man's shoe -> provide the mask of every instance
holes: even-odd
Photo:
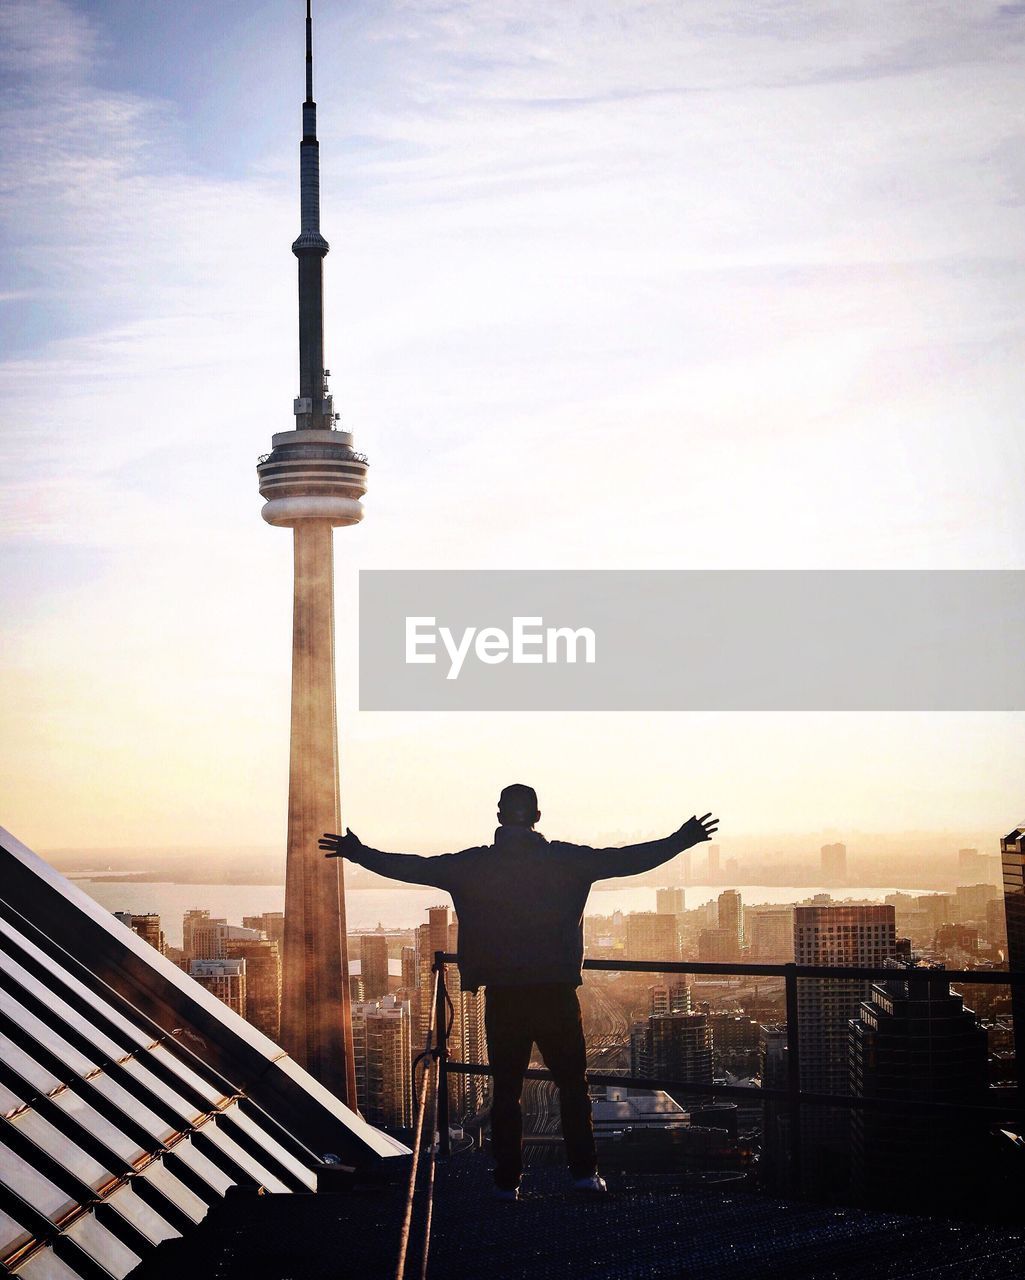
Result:
[[[596,1173],[587,1177],[574,1179],[573,1184],[575,1190],[590,1193],[607,1193],[607,1185],[604,1179]]]
[[[519,1187],[513,1188],[503,1188],[496,1185],[493,1189],[493,1198],[500,1201],[514,1202],[519,1200],[520,1196]]]

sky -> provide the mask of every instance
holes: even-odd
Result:
[[[498,788],[515,779],[538,787],[547,834],[582,840],[667,832],[696,810],[721,814],[721,845],[763,833],[935,832],[988,846],[1025,816],[1020,774],[1025,722],[1017,715],[411,715],[359,713],[355,696],[355,585],[359,568],[1025,568],[1023,365],[1025,4],[808,0],[568,1],[318,0],[315,21],[326,262],[326,348],[336,406],[372,463],[364,524],[336,535],[343,818],[371,844],[433,852],[487,839]],[[303,26],[300,0],[251,0],[246,5],[118,0],[5,0],[0,18],[0,822],[35,848],[283,845],[287,791],[291,554],[288,535],[261,522],[254,462],[291,423],[296,383],[295,259]]]

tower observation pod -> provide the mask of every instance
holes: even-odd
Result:
[[[306,0],[306,95],[303,105],[300,156],[301,229],[291,248],[298,261],[299,341],[299,394],[294,402],[295,428],[272,435],[272,451],[260,459],[257,469],[264,521],[294,530],[294,582],[291,725],[281,1026],[281,1045],[317,1079],[351,1107],[356,1105],[347,958],[342,859],[325,860],[317,845],[321,833],[340,831],[334,644],[333,529],[361,521],[368,460],[352,448],[352,434],[337,429],[324,361],[323,322],[323,261],[330,247],[320,231],[319,151],[313,85],[311,0]]]

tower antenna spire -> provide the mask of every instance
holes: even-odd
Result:
[[[307,0],[306,11],[306,102],[313,103],[313,64],[312,41],[312,0]]]

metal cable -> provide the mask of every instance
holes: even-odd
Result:
[[[410,1235],[425,1111],[430,1072],[425,1069],[421,1081],[417,1105],[417,1114],[412,1147],[412,1154],[405,1206],[400,1234],[399,1249],[395,1272],[395,1280],[404,1280]],[[424,1051],[418,1058],[434,1057],[433,1042],[435,1026],[435,1007],[440,973],[436,971]]]
[[[440,1058],[434,1057],[434,1089],[431,1144],[427,1188],[426,1213],[423,1234],[420,1280],[427,1280],[428,1262],[431,1234],[433,1203],[438,1146],[438,1124],[439,1096],[441,1087],[440,1070]]]

